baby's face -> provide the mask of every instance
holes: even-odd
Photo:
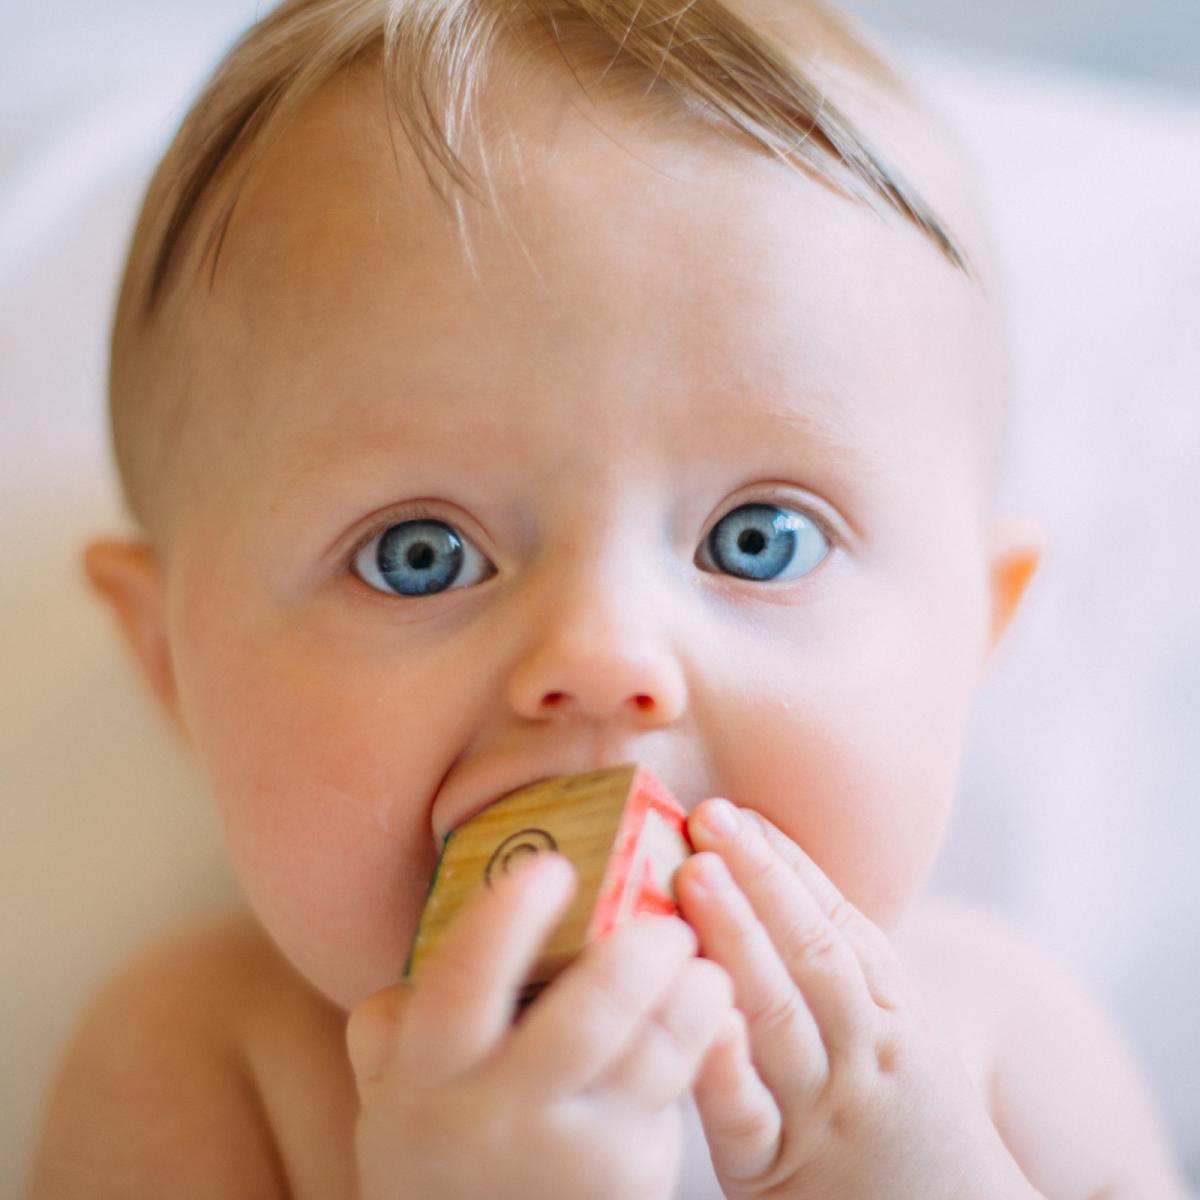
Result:
[[[890,927],[923,881],[941,840],[990,625],[987,532],[976,406],[993,355],[991,321],[975,284],[953,270],[916,231],[881,219],[765,158],[713,138],[670,144],[626,131],[618,145],[568,104],[536,106],[522,127],[554,152],[526,149],[526,192],[504,183],[507,208],[531,258],[489,217],[472,222],[481,290],[415,165],[401,187],[374,98],[334,89],[271,152],[238,209],[212,295],[197,287],[192,333],[203,367],[175,462],[177,503],[166,567],[169,631],[182,717],[215,789],[234,861],[260,918],[298,968],[341,1006],[398,977],[444,833],[508,790],[537,778],[634,760],[649,766],[688,807],[713,794],[759,809],[801,845],[864,912]]]

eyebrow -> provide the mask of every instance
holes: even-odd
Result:
[[[873,469],[883,465],[880,457],[869,449],[846,422],[831,414],[797,411],[784,403],[746,408],[727,402],[724,408],[732,424],[751,422],[781,429],[818,449],[835,461],[862,469]],[[288,460],[284,473],[289,483],[298,483],[346,460],[385,456],[393,451],[379,449],[381,445],[408,445],[420,451],[442,444],[462,445],[459,439],[414,437],[412,429],[401,420],[391,427],[370,430],[346,439],[323,440],[304,445]]]
[[[770,398],[788,390],[780,387],[756,387],[743,380],[735,387],[705,398],[731,426],[752,425],[751,437],[757,445],[765,439],[794,441],[815,452],[805,456],[803,466],[812,468],[814,458],[859,475],[871,475],[883,470],[884,461],[842,416],[844,404],[827,393],[818,393],[823,403],[797,409],[785,399]],[[449,439],[441,430],[432,436],[418,436],[413,425],[400,416],[394,422],[340,439],[321,436],[299,447],[282,466],[280,486],[272,503],[279,505],[314,479],[337,472],[346,464],[395,458],[395,446],[404,446],[419,453],[443,446],[463,447],[461,439]],[[731,447],[743,444],[749,438],[731,438],[725,430],[724,441]],[[486,428],[479,453],[488,457]],[[744,406],[738,398],[753,395],[755,402]]]
[[[885,458],[871,445],[861,422],[854,419],[855,408],[852,399],[828,387],[803,381],[774,353],[751,368],[731,364],[714,379],[714,387],[699,403],[711,406],[720,416],[720,427],[749,426],[752,436],[777,440],[804,452],[803,465],[810,468],[816,460],[863,475],[873,475],[885,468]]]
[[[859,471],[874,472],[883,468],[883,460],[879,454],[869,448],[864,440],[840,414],[841,402],[833,399],[831,406],[798,410],[783,401],[768,404],[755,410],[773,424],[783,427],[803,441],[816,447],[833,462]]]

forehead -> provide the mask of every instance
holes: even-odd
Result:
[[[848,440],[900,406],[952,424],[969,417],[963,381],[982,387],[991,350],[986,298],[978,285],[952,269],[914,228],[876,215],[731,136],[631,120],[619,106],[592,107],[579,89],[549,73],[524,92],[500,92],[486,124],[489,154],[467,162],[500,203],[486,206],[464,197],[471,255],[464,255],[451,216],[433,194],[413,153],[392,141],[377,81],[360,73],[323,90],[267,152],[241,197],[207,306],[220,339],[238,360],[246,412],[261,420],[285,411],[301,456],[376,436],[382,423],[412,434],[424,421],[429,436],[455,431],[449,411],[469,412],[478,435],[503,419],[534,420],[549,440],[571,433],[572,407],[546,405],[552,394],[590,398],[597,420],[648,423],[678,400],[719,426],[735,397],[799,414],[812,426]],[[941,187],[932,201],[949,205],[951,222],[969,212],[951,168],[914,135],[912,161]],[[514,393],[513,379],[541,381]]]

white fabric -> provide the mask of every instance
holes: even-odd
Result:
[[[1050,556],[981,702],[962,803],[939,877],[950,888],[992,902],[1081,975],[1117,1014],[1151,1075],[1182,1152],[1200,1164],[1200,1053],[1195,997],[1200,990],[1200,737],[1200,558],[1200,99],[980,61],[958,62],[916,52],[919,76],[977,151],[1011,284],[1019,393],[1010,495],[1021,510],[1042,514],[1051,532]],[[5,986],[0,991],[0,1194],[15,1194],[53,1065],[87,995],[132,946],[185,913],[236,897],[198,778],[169,742],[122,657],[107,619],[84,592],[75,552],[85,536],[117,527],[115,490],[104,444],[105,342],[116,273],[145,177],[202,72],[254,4],[192,5],[187,25],[134,26],[149,10],[90,18],[95,28],[47,32],[39,54],[11,39],[0,53],[0,629],[0,760],[4,789],[0,886]]]

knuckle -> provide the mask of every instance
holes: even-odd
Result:
[[[895,1075],[901,1068],[901,1057],[899,1048],[894,1040],[890,1038],[881,1038],[874,1048],[875,1064],[875,1070],[881,1076]]]
[[[650,1015],[648,1023],[672,1060],[679,1062],[691,1059],[703,1040],[703,1029],[699,1014],[685,1006],[673,1005],[664,1011],[660,1010]]]
[[[744,873],[747,884],[752,888],[769,888],[778,882],[783,870],[782,864],[777,855],[770,851],[769,847],[762,845],[747,848],[748,860],[745,865]]]
[[[837,926],[825,918],[797,922],[789,927],[779,939],[781,951],[787,961],[810,963],[832,958],[840,943],[841,934]]]
[[[841,893],[831,889],[831,893],[827,899],[825,911],[830,924],[837,928],[846,929],[859,929],[864,922],[862,916],[856,907],[849,902]]]
[[[587,986],[582,990],[576,1017],[582,1030],[592,1031],[597,1036],[607,1036],[610,1031],[627,1028],[647,1008],[647,997],[662,991],[678,969],[678,957],[664,950],[663,943],[647,930],[638,931],[633,924],[596,944],[587,966]]]
[[[842,1103],[854,1108],[864,1097],[880,1094],[879,1089],[893,1082],[899,1063],[894,1047],[885,1040],[864,1032],[863,1036],[849,1044],[841,1047],[831,1058],[830,1071],[834,1092]]]
[[[732,1011],[732,983],[722,968],[706,960],[694,959],[688,964],[667,1001],[647,1017],[648,1024],[665,1043],[665,1048],[675,1062],[693,1062],[702,1050],[713,1042],[724,1024],[728,1012]]]
[[[873,957],[888,960],[895,958],[892,942],[877,925],[869,919],[853,904],[839,893],[835,893],[825,910],[832,926],[841,930]]]
[[[581,1008],[578,1016],[581,1032],[594,1031],[607,1031],[627,1025],[638,1009],[638,990],[635,979],[613,962],[597,974],[581,1000]]]
[[[758,1105],[745,1105],[728,1109],[714,1119],[716,1135],[723,1141],[753,1146],[772,1143],[777,1131],[777,1120],[766,1107]]]
[[[801,1017],[801,1001],[798,993],[794,989],[771,990],[745,1013],[749,1025],[765,1033],[783,1029],[795,1023]]]

